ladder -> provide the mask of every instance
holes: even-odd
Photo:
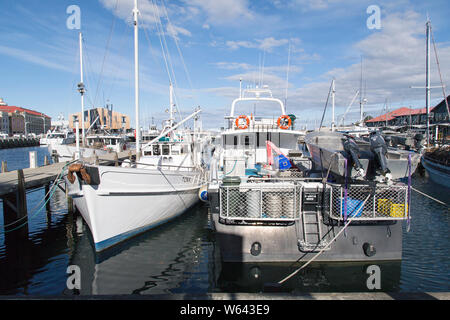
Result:
[[[298,244],[300,251],[305,252],[313,252],[318,251],[326,247],[328,244],[325,240],[321,240],[323,236],[322,234],[320,210],[314,211],[306,211],[301,213],[302,228],[303,234],[303,239],[298,239]],[[328,246],[327,250],[330,248]]]

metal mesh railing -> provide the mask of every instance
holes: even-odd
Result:
[[[220,186],[220,217],[233,220],[253,220],[276,221],[292,221],[299,218],[300,187],[294,184],[260,183],[254,183],[250,184],[237,186]]]
[[[408,218],[408,194],[406,185],[394,185],[388,186],[378,185],[374,186],[364,185],[349,185],[347,189],[347,194],[345,197],[345,187],[341,185],[335,185],[331,184],[332,189],[330,201],[331,210],[330,214],[332,218],[340,220],[351,218],[358,220],[402,220]]]

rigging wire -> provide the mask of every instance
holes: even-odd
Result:
[[[119,0],[116,0],[116,2],[113,13],[113,20],[110,29],[108,39],[106,45],[100,72],[99,79],[98,77],[96,92],[94,98],[94,106],[97,101],[97,98],[101,82],[102,82],[104,67],[106,59],[108,55],[110,43],[116,20],[116,15],[115,17],[114,13],[117,9],[118,3]]]
[[[443,81],[441,72],[440,67],[436,46],[433,33],[431,26],[430,27],[431,35],[434,49],[436,61],[440,78],[441,85],[443,94],[448,116],[450,117],[450,113],[449,108],[447,97],[445,91],[445,87]]]

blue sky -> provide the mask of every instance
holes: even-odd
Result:
[[[166,40],[174,75],[177,105],[183,115],[188,115],[198,104],[203,108],[202,119],[204,128],[218,128],[224,125],[223,117],[229,112],[231,102],[239,94],[239,78],[243,79],[244,87],[260,82],[269,85],[276,97],[285,99],[289,46],[290,54],[287,111],[296,115],[299,122],[311,128],[320,121],[331,81],[336,80],[336,115],[342,115],[360,86],[361,56],[363,60],[363,85],[367,101],[366,113],[375,116],[381,115],[386,101],[390,109],[402,106],[420,108],[425,106],[425,89],[410,89],[410,86],[425,86],[425,25],[427,13],[431,19],[444,82],[448,84],[450,77],[450,2],[443,0],[430,1],[298,0],[262,0],[258,1],[238,0],[139,0],[141,27],[140,31],[141,125],[148,125],[153,119],[158,126],[166,116],[164,110],[168,107],[169,77],[166,69],[160,42]],[[131,23],[133,0],[0,0],[0,61],[2,76],[0,80],[0,95],[9,104],[38,110],[56,118],[60,112],[65,116],[80,110],[80,98],[76,88],[79,78],[78,30],[71,30],[66,27],[67,7],[77,4],[81,11],[81,28],[84,38],[85,83],[87,88],[86,107],[112,103],[117,111],[129,114],[134,124],[133,29]],[[367,29],[367,19],[371,16],[366,11],[370,5],[377,5],[381,11],[381,29]],[[432,86],[440,83],[432,50]],[[278,110],[260,107],[257,114],[278,117]],[[443,98],[441,89],[432,89],[432,102],[436,103]],[[355,120],[359,113],[356,102],[346,120]],[[253,107],[244,105],[237,113],[249,113]],[[325,122],[331,122],[331,112],[327,111]],[[161,21],[162,32],[157,27],[156,21]]]

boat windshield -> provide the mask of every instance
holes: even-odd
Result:
[[[257,132],[251,133],[247,132],[243,133],[225,134],[223,135],[222,144],[225,149],[245,149],[266,148],[266,141],[270,141],[280,148],[287,149],[296,149],[297,145],[297,136],[292,134],[280,132]]]

